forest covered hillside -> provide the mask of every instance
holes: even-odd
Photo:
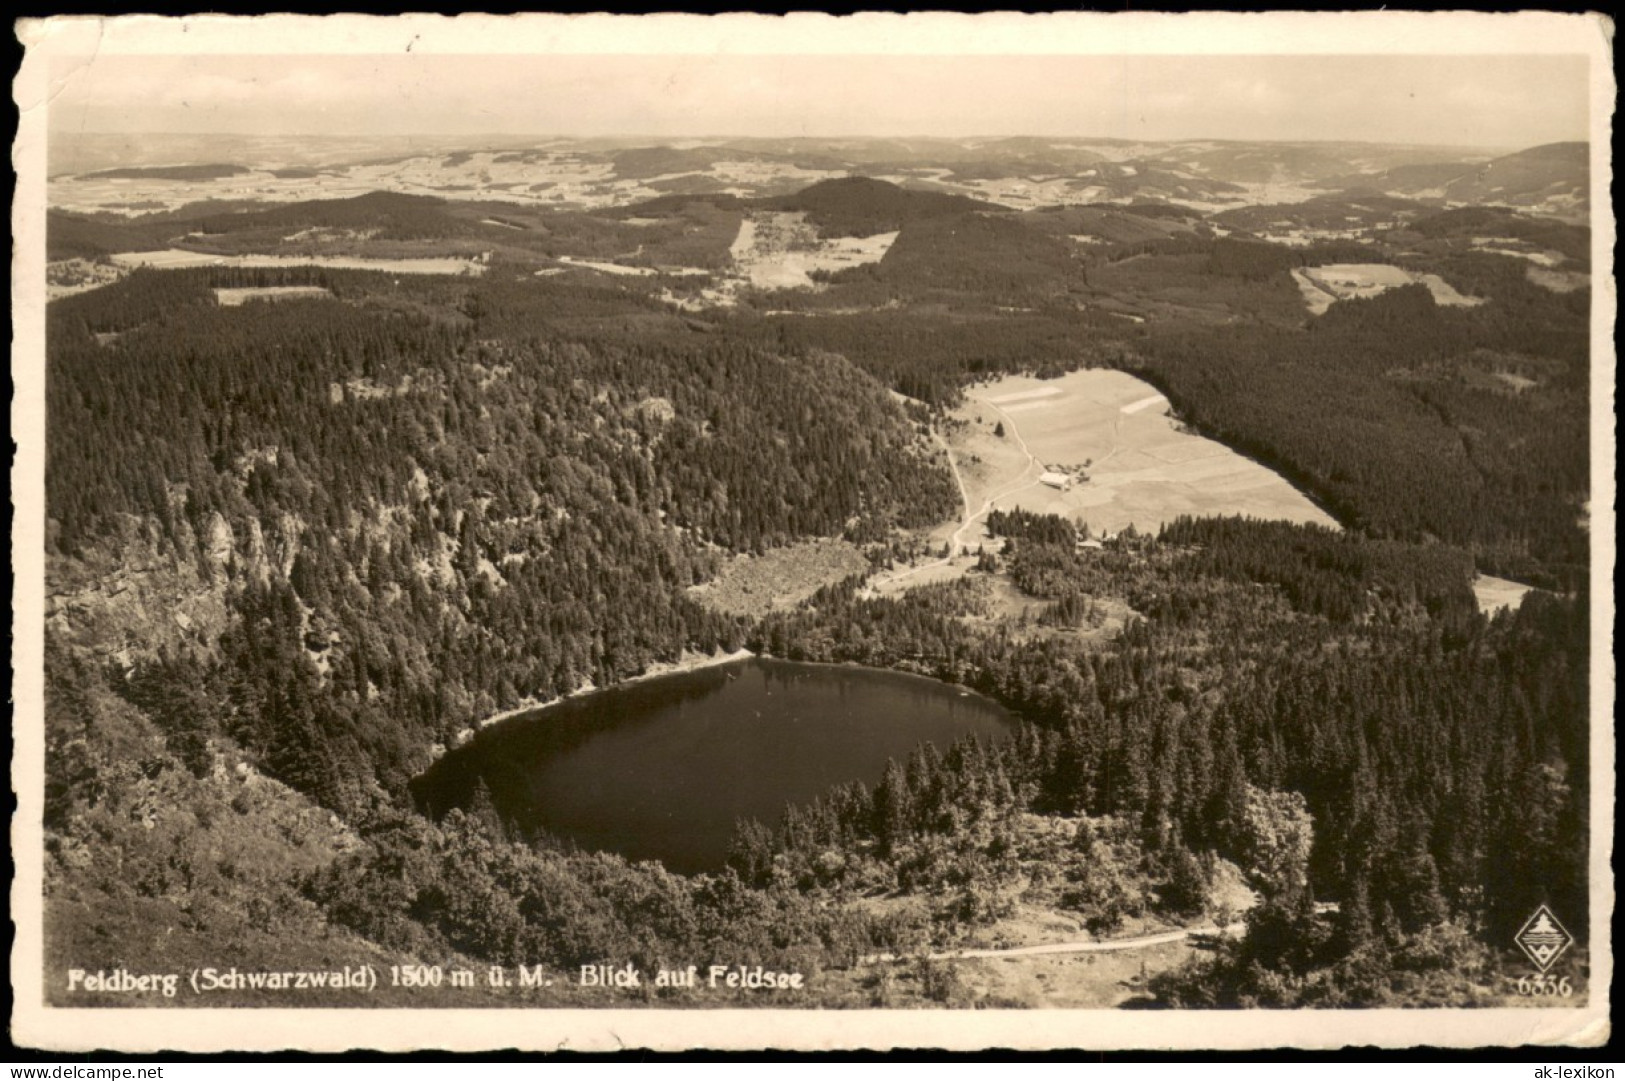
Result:
[[[1583,934],[1588,909],[1590,292],[1531,274],[1531,250],[1580,275],[1586,230],[1509,207],[1444,209],[1368,199],[1357,224],[1318,198],[1266,217],[1153,202],[1019,211],[955,193],[847,176],[779,196],[673,195],[595,210],[386,192],[248,208],[51,216],[52,254],[102,268],[47,308],[47,962],[119,950],[122,964],[172,967],[210,954],[344,964],[538,965],[559,978],[524,1001],[555,1006],[641,1001],[634,992],[584,991],[564,974],[603,961],[652,967],[713,954],[808,974],[808,994],[764,996],[755,1005],[1033,1005],[976,966],[941,959],[1055,920],[1093,937],[1245,928],[1206,951],[1191,947],[1117,998],[1179,1007],[1505,1005],[1517,929],[1543,903]],[[931,746],[768,822],[740,822],[727,867],[692,875],[585,849],[513,821],[487,791],[450,808],[421,805],[413,784],[493,717],[741,647],[770,657],[911,671],[986,695],[1018,715],[1010,740]],[[1050,378],[1079,368],[1115,368],[1149,385],[1089,422],[1109,430],[1156,402],[1175,437],[1195,430],[1279,472],[1340,528],[1210,514],[1097,537],[1087,518],[973,504],[966,488],[1017,448],[1048,392],[1027,389],[965,421],[966,388],[1014,374]],[[836,571],[792,602],[709,607],[705,592],[739,563],[818,547]],[[746,238],[776,224],[796,286],[761,284],[740,271]],[[717,150],[607,153],[629,179],[733,160]],[[1048,162],[1065,147],[970,146],[948,164],[966,178],[984,153]],[[379,264],[403,245],[471,262],[456,275]],[[1530,588],[1520,606],[1484,611],[1472,588],[1487,573]],[[1218,144],[1201,152],[1241,179],[1277,160]],[[1310,310],[1306,269],[1367,290]],[[1058,468],[1086,494],[1095,463],[1038,461],[1023,482]],[[169,247],[212,264],[173,267],[114,258]],[[1068,167],[1105,169],[1105,152],[1075,147]],[[1583,982],[1585,951],[1573,950],[1560,972]],[[794,142],[760,154],[834,153]]]

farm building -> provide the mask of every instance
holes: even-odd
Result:
[[[1052,471],[1045,471],[1038,479],[1042,483],[1056,489],[1064,491],[1071,487],[1072,479],[1069,474]]]

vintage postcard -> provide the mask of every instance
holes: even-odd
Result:
[[[48,18],[22,21],[13,242],[13,756],[13,1041],[64,1050],[1164,1048],[1598,1046],[1609,1038],[1614,776],[1613,24],[1598,15],[1356,14]]]

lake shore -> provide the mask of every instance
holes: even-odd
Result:
[[[676,874],[721,872],[741,820],[776,822],[786,806],[810,804],[841,784],[881,784],[888,762],[908,762],[922,744],[933,744],[944,754],[961,738],[977,738],[984,747],[1013,735],[1012,717],[994,701],[940,681],[862,666],[769,659],[759,655],[723,665],[699,663],[702,670],[671,674],[586,695],[482,733],[412,783],[417,805],[433,817],[486,800],[522,836],[549,834],[586,851],[614,852],[632,863],[656,859]]]
[[[683,652],[676,661],[653,663],[640,673],[601,687],[589,681],[574,691],[548,700],[526,699],[519,705],[483,718],[472,727],[460,730],[456,746],[462,746],[478,732],[499,723],[599,691],[637,683],[661,677],[750,659],[756,655],[752,650],[742,648],[734,651],[708,654]]]

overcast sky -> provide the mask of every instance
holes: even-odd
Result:
[[[457,56],[396,54],[385,56],[100,56],[89,64],[54,60],[49,120],[52,131],[359,135],[468,134],[649,135],[1031,135],[1180,139],[1348,140],[1515,148],[1588,136],[1586,59],[1566,56],[1202,56],[586,56]]]

